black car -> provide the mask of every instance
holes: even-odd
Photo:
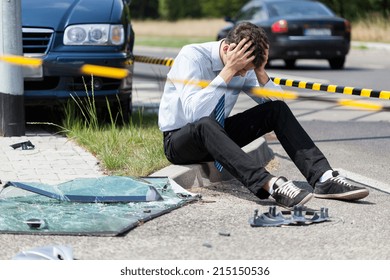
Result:
[[[106,106],[106,98],[113,104],[118,105],[118,100],[121,106],[112,109],[120,108],[126,117],[131,112],[132,94],[132,86],[134,34],[130,18],[130,0],[21,0],[22,17],[23,51],[25,56],[42,58],[44,62],[43,66],[25,71],[24,96],[26,105],[51,105],[61,103],[74,96],[83,97],[94,94],[94,98],[98,105]],[[73,72],[61,71],[61,66],[69,66],[80,67],[85,64],[89,64],[127,69],[130,74],[122,80],[95,76],[91,82],[91,76]],[[48,67],[48,65],[57,66],[59,67]],[[85,91],[87,85],[89,90]]]
[[[252,0],[243,6],[234,18],[225,17],[225,20],[233,24],[224,28],[218,33],[217,38],[219,40],[225,37],[234,24],[244,21],[248,21],[262,27],[267,33],[270,43],[269,61],[276,59],[283,59],[287,68],[293,68],[297,59],[328,59],[331,69],[342,69],[350,48],[351,30],[350,22],[337,16],[326,6],[320,2],[307,0]]]

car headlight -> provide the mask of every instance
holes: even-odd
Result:
[[[124,30],[122,25],[98,24],[85,24],[81,25],[76,25],[68,26],[65,30],[63,39],[64,45],[119,45],[123,44],[124,40]]]

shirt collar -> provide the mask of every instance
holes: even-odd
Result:
[[[211,53],[212,63],[212,70],[216,72],[219,71],[220,71],[223,69],[224,65],[221,59],[220,54],[220,47],[222,43],[223,39],[222,40],[214,42],[213,41]]]

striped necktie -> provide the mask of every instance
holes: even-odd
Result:
[[[214,110],[214,113],[216,121],[223,127],[224,127],[225,115],[225,95],[223,95],[219,100]],[[215,161],[214,164],[215,166],[218,170],[220,172],[222,171],[223,167],[218,161]]]

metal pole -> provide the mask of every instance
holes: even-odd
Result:
[[[19,66],[0,61],[0,136],[10,137],[11,136],[20,136],[25,135],[25,122],[24,99],[23,95],[24,89],[24,80],[22,68]],[[0,0],[0,55],[23,55],[22,40],[21,13],[21,0]]]

